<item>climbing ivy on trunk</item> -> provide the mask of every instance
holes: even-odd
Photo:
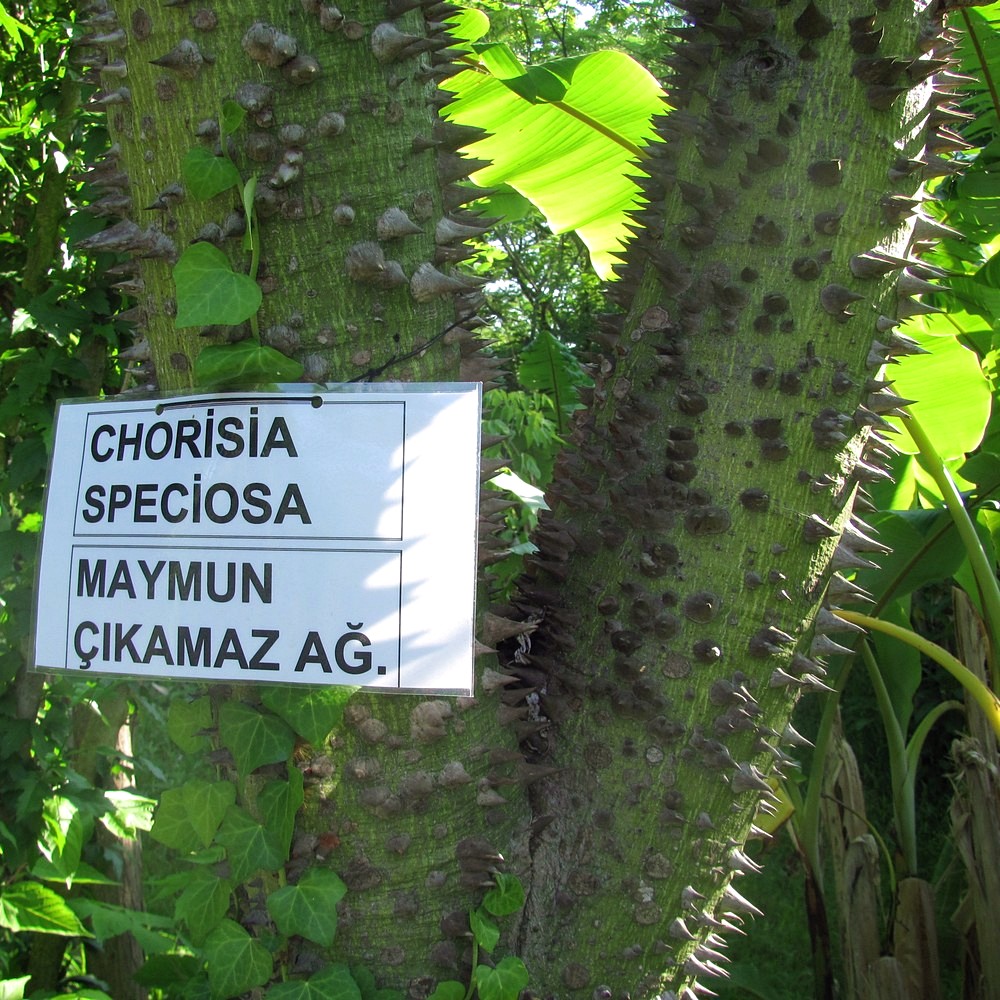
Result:
[[[880,372],[887,359],[911,349],[894,318],[922,310],[918,296],[935,274],[909,245],[920,182],[940,169],[950,91],[943,4],[689,1],[668,87],[675,112],[660,120],[633,241],[599,339],[598,379],[559,466],[529,572],[511,605],[484,616],[475,698],[444,701],[354,696],[329,740],[297,727],[298,712],[257,685],[195,701],[224,756],[234,717],[269,734],[272,753],[232,762],[239,792],[187,789],[192,823],[204,798],[216,804],[201,842],[229,863],[210,888],[217,926],[197,928],[233,967],[246,957],[240,988],[318,976],[325,958],[373,969],[380,983],[426,997],[439,981],[468,982],[485,952],[468,919],[500,869],[520,876],[526,905],[503,926],[492,960],[522,958],[535,995],[696,997],[705,978],[722,973],[724,935],[756,909],[730,883],[753,866],[743,847],[770,795],[767,776],[787,763],[788,719],[797,694],[823,688],[823,656],[839,648],[829,633],[843,626],[829,609],[853,595],[840,571],[862,564],[873,542],[851,514],[860,488],[882,472],[881,416],[899,405]],[[454,154],[472,135],[435,117],[436,82],[450,72],[442,4],[360,0],[348,10],[310,0],[295,8],[222,1],[210,9],[115,0],[82,41],[95,54],[116,146],[90,177],[125,219],[85,243],[89,250],[134,253],[125,280],[159,388],[190,388],[199,350],[244,338],[294,359],[308,380],[493,379],[496,367],[476,337],[481,294],[459,266],[479,219],[461,208],[470,191],[452,183],[474,166]],[[178,326],[174,265],[193,240],[215,244],[239,274],[253,270],[263,296],[252,321],[201,328]],[[320,871],[337,874],[337,931],[310,935],[283,883],[322,889]],[[180,171],[192,148],[233,163],[240,180],[204,202],[191,197]],[[496,502],[484,500],[482,551],[490,559]],[[220,127],[227,101],[246,112],[237,128]],[[294,733],[311,740],[284,769]],[[236,987],[215,964],[216,996]],[[248,858],[247,837],[270,849]]]

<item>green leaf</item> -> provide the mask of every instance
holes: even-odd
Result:
[[[569,416],[581,406],[578,390],[587,380],[580,364],[568,347],[547,331],[541,331],[519,355],[517,365],[518,380],[525,389],[542,392],[551,397],[555,405],[560,433],[566,430]]]
[[[910,324],[905,331],[931,354],[902,357],[892,368],[893,392],[905,398],[916,400],[911,410],[931,440],[938,454],[945,460],[959,458],[974,450],[982,439],[991,413],[991,393],[977,356],[952,336],[931,336],[917,324]],[[905,419],[889,418],[904,430],[892,443],[904,453],[915,454],[918,450],[905,430]]]
[[[873,515],[869,520],[878,540],[892,550],[886,554],[865,553],[881,567],[877,570],[860,570],[857,574],[857,582],[879,599],[885,595],[895,600],[905,597],[914,590],[932,581],[946,580],[957,570],[965,555],[949,514],[943,509],[885,512]]]
[[[149,831],[152,824],[152,816],[156,803],[155,799],[139,795],[126,789],[112,789],[104,792],[104,797],[111,808],[101,818],[102,824],[116,836],[122,838],[134,838],[139,831]]]
[[[274,833],[266,828],[240,807],[233,805],[229,809],[216,837],[217,842],[225,847],[230,867],[230,874],[235,883],[243,882],[260,871],[275,872],[282,866],[287,857]]]
[[[467,989],[463,983],[455,981],[442,981],[438,983],[428,999],[429,1000],[463,1000]]]
[[[654,139],[651,117],[665,110],[663,90],[646,70],[622,52],[604,51],[525,70],[502,46],[482,47],[480,59],[492,75],[466,69],[442,84],[457,97],[443,112],[450,120],[482,129],[489,135],[465,148],[466,154],[491,162],[474,174],[472,180],[482,187],[509,184],[541,209],[554,233],[576,230],[590,250],[592,263],[599,276],[611,281],[617,253],[628,238],[626,212],[639,204],[639,186],[627,176],[637,172],[636,161],[642,147]]]
[[[92,937],[64,899],[54,891],[34,881],[22,881],[0,889],[0,926],[14,932],[37,932],[61,936]]]
[[[499,925],[480,907],[470,911],[470,926],[473,934],[480,947],[489,952],[493,951],[499,940],[500,934]]]
[[[247,112],[240,104],[232,100],[225,100],[223,104],[220,119],[220,130],[223,137],[229,136],[236,132],[245,120]]]
[[[295,817],[304,800],[304,781],[302,772],[292,764],[288,764],[288,779],[271,781],[264,785],[259,794],[257,802],[263,823],[273,833],[285,856],[289,854],[295,823]]]
[[[182,179],[189,193],[198,200],[207,200],[232,187],[240,188],[242,180],[233,161],[226,156],[215,156],[207,147],[197,146],[189,149],[184,156],[181,165]]]
[[[28,975],[14,979],[6,979],[0,982],[0,1000],[23,1000],[24,996],[24,989],[31,977],[32,976]]]
[[[187,873],[187,883],[177,900],[175,907],[175,917],[186,924],[193,942],[198,945],[220,924],[228,911],[233,885],[228,879],[221,878],[208,869],[197,868]]]
[[[134,974],[134,978],[139,984],[148,988],[160,988],[168,991],[169,995],[180,995],[172,992],[173,987],[183,986],[201,972],[203,963],[197,958],[191,955],[173,954],[151,956]]]
[[[174,947],[176,940],[174,923],[170,918],[84,897],[70,900],[71,909],[83,920],[88,920],[95,936],[101,942],[124,933],[132,934],[145,952],[150,954],[167,951]]]
[[[516,1000],[523,988],[528,984],[529,978],[525,965],[519,958],[509,956],[502,959],[493,969],[483,965],[476,966],[475,975],[476,986],[480,1000]]]
[[[274,348],[262,345],[251,338],[231,345],[217,345],[204,348],[197,356],[194,368],[196,382],[202,385],[226,385],[232,383],[286,382],[299,380],[304,372],[302,364],[282,354]]]
[[[267,908],[281,933],[288,936],[297,934],[327,949],[332,943],[337,929],[337,916],[336,905],[347,891],[346,886],[336,874],[326,869],[314,868],[309,870],[296,885],[287,885],[272,893],[267,900]]]
[[[491,914],[498,917],[509,915],[518,911],[525,905],[525,893],[522,883],[516,875],[504,873],[498,873],[494,875],[496,885],[485,894],[482,905]]]
[[[287,722],[300,737],[317,747],[321,747],[331,732],[341,724],[344,709],[349,699],[359,688],[355,686],[310,687],[302,689],[295,686],[267,686],[262,695],[264,705]]]
[[[246,275],[234,272],[230,261],[222,251],[208,242],[198,242],[186,248],[175,265],[173,273],[176,290],[177,312],[175,319],[175,327],[214,325],[237,325],[246,321],[259,310],[262,300],[262,292],[256,281]]]
[[[200,780],[192,780],[179,788],[167,789],[162,793],[151,830],[151,836],[161,843],[178,851],[191,852],[210,845],[230,805],[235,802],[236,790],[234,785],[227,781],[211,782]]]
[[[485,35],[490,29],[490,21],[488,16],[482,11],[475,8],[460,8],[456,12],[445,18],[443,22],[446,26],[448,33],[458,41],[468,43],[474,42]]]
[[[209,980],[214,1000],[222,1000],[240,995],[253,988],[264,984],[272,977],[273,963],[270,953],[258,942],[252,938],[243,927],[231,920],[225,920],[207,939],[204,950],[208,966]]]
[[[267,1000],[361,1000],[362,995],[347,966],[339,963],[334,963],[316,973],[307,981],[285,982],[271,987],[266,994]]]
[[[191,700],[176,698],[171,701],[167,717],[167,733],[176,745],[186,754],[196,754],[209,749],[212,743],[205,731],[212,729],[213,723],[210,698],[206,696]]]
[[[246,776],[261,766],[286,760],[290,757],[295,741],[293,732],[282,720],[271,714],[238,701],[227,701],[221,708],[219,714],[219,734],[222,744],[233,754],[241,775]]]

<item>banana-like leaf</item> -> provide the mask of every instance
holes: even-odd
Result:
[[[587,246],[596,272],[607,281],[615,277],[612,268],[628,236],[626,213],[641,204],[639,188],[632,177],[640,171],[636,164],[644,157],[643,147],[655,139],[651,118],[668,110],[664,94],[653,76],[623,52],[604,51],[526,69],[505,45],[474,46],[475,54],[464,59],[476,65],[444,81],[442,86],[457,97],[443,112],[451,121],[484,129],[488,136],[462,150],[469,156],[489,161],[489,165],[473,173],[472,180],[482,187],[509,185],[536,204],[555,233],[575,230]]]

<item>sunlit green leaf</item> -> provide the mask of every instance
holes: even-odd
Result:
[[[227,256],[208,242],[198,242],[186,248],[178,260],[173,272],[176,289],[177,311],[174,325],[181,327],[208,325],[237,325],[244,322],[257,312],[262,300],[261,288],[250,276],[234,272]]]
[[[917,329],[907,331],[930,354],[906,356],[900,359],[900,364],[892,366],[893,392],[905,398],[917,400],[911,409],[943,459],[958,458],[974,450],[982,439],[991,411],[990,387],[981,369],[977,356],[952,337],[930,336]],[[903,452],[914,454],[918,449],[905,431],[905,422],[891,418],[904,429],[892,442]]]
[[[445,18],[444,22],[450,35],[460,42],[471,43],[484,36],[490,29],[489,17],[482,11],[475,8],[461,8]]]
[[[486,50],[488,62],[504,79],[471,70],[462,71],[442,84],[457,97],[443,112],[453,121],[482,128],[490,135],[466,148],[468,155],[491,162],[471,178],[482,187],[509,184],[540,208],[555,233],[576,230],[590,250],[593,265],[602,278],[613,278],[614,255],[627,239],[625,212],[636,205],[639,188],[627,175],[636,172],[635,162],[640,148],[653,138],[652,116],[665,110],[662,91],[651,74],[623,53],[606,51],[519,72],[516,58],[493,45]],[[558,104],[543,100],[545,94]]]
[[[51,889],[33,881],[22,881],[3,887],[0,891],[0,927],[15,932],[36,932],[61,936],[91,937],[89,933],[63,898]]]
[[[151,836],[167,846],[182,852],[194,851],[210,844],[229,806],[235,801],[236,791],[234,784],[227,781],[210,782],[202,780],[192,780],[177,788],[168,788],[161,795],[151,830]]]

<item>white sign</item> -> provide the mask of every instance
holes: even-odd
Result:
[[[171,396],[140,400],[66,401],[59,405],[46,501],[36,593],[35,668],[185,679],[347,684],[406,691],[471,692],[479,477],[481,388],[477,382],[442,385],[289,387],[283,392]]]

